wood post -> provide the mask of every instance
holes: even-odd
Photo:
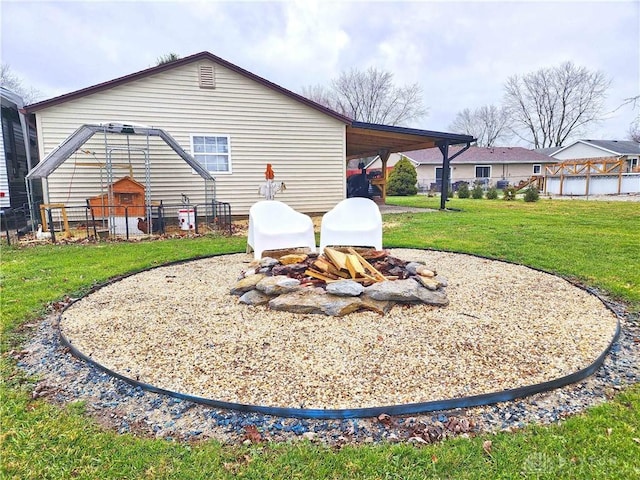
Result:
[[[386,202],[387,187],[388,175],[387,168],[387,164],[390,154],[390,150],[384,150],[380,152],[380,156],[382,163],[382,173],[383,183],[380,185],[382,197],[382,203],[385,204]]]
[[[49,204],[41,204],[40,207],[42,223],[42,227],[43,231],[48,231],[47,215],[45,215],[45,209],[52,209],[57,208],[61,209],[61,213],[63,220],[64,230],[67,235],[70,235],[70,232],[68,220],[65,204],[61,203],[53,203]]]

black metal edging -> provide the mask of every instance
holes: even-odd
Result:
[[[59,334],[63,345],[68,348],[73,355],[112,376],[148,391],[218,408],[249,412],[253,412],[282,417],[317,419],[345,419],[371,417],[383,414],[394,415],[407,415],[487,405],[513,400],[556,389],[582,380],[593,374],[602,364],[613,344],[618,340],[621,330],[619,318],[617,321],[615,334],[608,345],[593,363],[577,372],[549,381],[518,388],[466,397],[425,402],[375,407],[344,409],[314,409],[275,407],[228,402],[191,395],[160,388],[150,384],[138,381],[109,369],[76,349],[59,328]],[[94,287],[81,297],[68,305],[62,310],[58,318],[59,325],[62,315],[67,308],[77,301],[105,286],[141,272],[139,271],[114,278],[110,281]],[[148,270],[227,254],[214,255],[172,262],[147,269]],[[583,288],[587,292],[599,299],[605,307],[612,311],[611,307],[598,296]],[[462,253],[462,254],[486,258],[477,255]],[[551,273],[533,268],[535,270],[549,274]]]

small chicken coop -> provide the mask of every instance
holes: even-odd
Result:
[[[145,186],[129,176],[125,176],[107,187],[109,192],[87,199],[88,205],[94,218],[109,218],[109,230],[113,231],[117,234],[125,234],[127,231],[127,223],[129,232],[136,232],[138,223],[138,217],[146,217],[145,206]]]
[[[61,178],[68,179],[67,197],[79,197],[87,201],[83,207],[90,214],[90,218],[76,218],[75,221],[88,224],[92,222],[96,236],[143,234],[163,231],[164,219],[164,208],[171,205],[172,199],[177,202],[176,193],[179,189],[171,185],[173,172],[177,168],[197,174],[202,181],[203,192],[198,203],[204,207],[197,212],[206,225],[217,203],[215,179],[201,163],[183,149],[177,141],[162,129],[143,125],[117,122],[96,124],[84,124],[46,155],[44,159],[29,172],[26,180],[47,179],[66,161],[71,158],[73,164]],[[185,212],[185,229],[191,226],[195,231],[196,210]],[[170,156],[171,151],[182,159],[187,165],[178,168]],[[116,169],[128,169],[127,175],[119,179],[113,175]],[[52,198],[48,182],[43,185],[46,199]],[[78,153],[88,156],[89,161],[77,161]],[[27,191],[31,205],[33,196],[27,181]],[[189,188],[197,182],[189,176]],[[76,168],[84,168],[83,172],[76,174]],[[169,203],[164,203],[165,194],[169,196]],[[74,178],[82,179],[74,185]],[[156,155],[152,163],[152,151]]]

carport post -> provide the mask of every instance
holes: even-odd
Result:
[[[443,162],[441,184],[441,196],[440,209],[442,210],[446,209],[446,204],[448,192],[449,180],[449,158],[448,154],[449,142],[447,139],[444,143],[437,145],[442,153],[443,157]]]

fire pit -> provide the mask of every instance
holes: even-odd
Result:
[[[437,274],[436,270],[421,261],[402,260],[385,251],[348,248],[325,248],[322,255],[313,254],[287,253],[254,261],[242,272],[238,281],[231,289],[230,294],[240,296],[239,302],[249,305],[268,305],[270,309],[299,313],[323,314],[333,316],[341,316],[363,309],[385,314],[396,304],[424,304],[436,306],[446,306],[449,302],[446,293],[447,279]]]

